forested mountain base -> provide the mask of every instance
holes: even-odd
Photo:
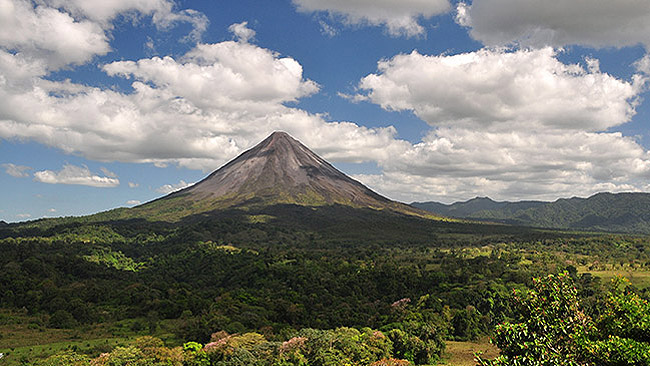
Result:
[[[336,215],[319,214],[330,218],[328,226],[289,226],[290,221],[272,222],[278,211],[266,211],[175,226],[136,221],[35,223],[21,228],[11,225],[0,230],[0,282],[1,330],[26,320],[30,328],[46,333],[56,329],[69,329],[90,345],[89,331],[98,327],[123,339],[121,347],[84,347],[49,359],[47,365],[94,364],[127,365],[129,357],[157,364],[246,364],[321,365],[356,364],[399,365],[402,359],[415,364],[434,364],[444,350],[444,340],[469,340],[492,334],[499,323],[517,320],[520,315],[512,304],[512,289],[523,291],[534,286],[531,278],[566,271],[576,286],[576,297],[585,304],[583,312],[598,320],[607,283],[582,271],[647,273],[650,256],[650,241],[644,237],[577,234],[457,223],[410,230],[423,221],[391,217],[395,226],[381,225],[340,230],[350,222],[336,221]],[[18,340],[3,330],[0,342],[1,361],[9,365],[42,362],[61,347],[30,354],[15,352]],[[357,220],[373,222],[372,216],[356,215]],[[647,290],[636,290],[640,299],[647,298]],[[151,338],[134,338],[154,334],[167,343]]]

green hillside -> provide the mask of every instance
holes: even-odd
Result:
[[[600,193],[588,198],[578,198],[562,199],[552,202],[529,201],[525,202],[496,202],[485,198],[447,205],[436,203],[413,203],[414,206],[437,214],[460,218],[496,221],[516,225],[550,228],[592,231],[600,231],[626,233],[650,233],[650,193]]]

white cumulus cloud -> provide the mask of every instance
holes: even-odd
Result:
[[[68,64],[82,64],[89,60],[95,55],[102,55],[107,53],[110,49],[107,36],[101,26],[87,19],[75,19],[68,13],[46,5],[35,5],[32,1],[18,0],[0,0],[0,23],[4,26],[0,27],[0,48],[4,58],[14,58],[13,62],[34,63],[32,67],[42,73],[48,70],[57,69]]]
[[[585,60],[584,65],[562,64],[552,48],[512,50],[488,49],[464,54],[429,56],[415,52],[380,61],[378,71],[362,79],[355,100],[367,100],[388,110],[411,111],[433,128],[417,145],[398,139],[395,127],[367,128],[348,121],[328,122],[324,117],[296,108],[294,103],[319,91],[318,83],[305,78],[299,61],[250,43],[255,34],[244,21],[230,27],[238,40],[197,45],[184,55],[156,57],[112,62],[100,67],[109,76],[131,80],[132,92],[47,79],[48,72],[65,66],[85,63],[109,51],[110,30],[117,14],[152,17],[154,23],[162,29],[197,13],[177,11],[165,0],[107,1],[95,9],[82,0],[68,2],[0,0],[0,20],[25,34],[13,34],[9,27],[0,27],[0,138],[36,141],[93,160],[177,165],[206,171],[213,170],[278,129],[286,131],[326,158],[337,162],[377,162],[383,174],[358,177],[389,196],[405,200],[453,197],[463,199],[486,194],[494,198],[551,198],[608,190],[639,190],[647,187],[649,154],[635,140],[610,130],[631,120],[650,72],[650,63],[644,58],[636,64],[639,74],[626,81],[599,71],[597,60]],[[448,1],[324,1],[294,0],[301,12],[325,11],[344,18],[347,23],[385,25],[392,34],[418,35],[424,32],[417,20],[445,12]],[[84,167],[65,165],[61,171],[36,171],[34,179],[48,183],[82,184],[103,187],[120,184],[115,174],[102,168],[102,176]],[[465,25],[476,27],[478,0],[459,17]],[[74,36],[77,45],[63,44],[55,35],[65,31]],[[168,193],[188,185],[183,181],[158,188],[159,193]]]
[[[587,69],[577,64],[564,64],[557,59],[556,52],[550,48],[533,50],[520,50],[514,51],[485,49],[465,54],[432,56],[422,55],[415,51],[410,54],[398,55],[389,60],[379,62],[378,73],[369,75],[362,79],[358,87],[367,93],[355,96],[359,99],[367,99],[389,110],[411,110],[419,117],[433,126],[460,126],[498,130],[510,130],[514,125],[534,128],[599,131],[628,122],[634,114],[637,97],[643,89],[645,79],[639,76],[632,82],[621,80],[598,70],[594,61],[590,61],[591,68]]]
[[[247,42],[255,36],[256,32],[248,27],[248,21],[243,21],[245,22],[237,23],[233,24],[228,28],[230,32],[234,34],[237,39],[242,42]]]
[[[178,10],[176,8],[175,2],[170,0],[140,0],[136,1],[128,0],[106,0],[100,1],[74,0],[47,0],[46,3],[51,6],[57,8],[62,8],[70,12],[73,16],[87,18],[99,24],[106,29],[113,29],[112,22],[117,15],[124,14],[130,17],[136,18],[144,16],[151,16],[154,24],[161,29],[166,29],[182,22],[192,24],[192,30],[188,38],[198,41],[207,28],[209,21],[205,15],[192,9]]]
[[[261,110],[266,111],[286,102],[294,101],[301,97],[310,95],[318,91],[318,86],[314,81],[302,79],[302,67],[295,59],[279,57],[275,52],[249,44],[234,42],[224,42],[215,44],[201,44],[189,52],[180,61],[170,57],[143,59],[137,61],[119,61],[105,65],[104,70],[110,75],[129,77],[155,85],[153,92],[160,96],[183,97],[174,104],[179,113],[191,114],[199,109],[239,110]],[[133,85],[140,94],[149,92],[146,85],[138,83]]]
[[[27,76],[41,76],[70,64],[79,65],[90,61],[94,56],[107,54],[111,49],[109,42],[112,25],[111,21],[119,14],[129,14],[133,16],[151,15],[154,23],[160,28],[167,28],[179,22],[191,22],[194,26],[193,37],[197,39],[207,27],[207,18],[202,14],[191,10],[174,11],[172,2],[165,0],[142,0],[137,2],[121,0],[94,2],[79,0],[62,1],[54,0],[36,2],[24,0],[0,0],[0,71],[12,71],[0,73],[16,83]]]
[[[116,178],[117,176],[117,174],[111,171],[104,167],[101,167],[100,169],[107,177]]]
[[[188,187],[194,184],[195,183],[188,183],[180,179],[179,183],[173,184],[167,184],[160,187],[156,189],[156,192],[164,194],[168,194]]]
[[[104,188],[111,187],[115,187],[119,185],[119,179],[112,177],[100,176],[93,173],[85,166],[78,166],[67,164],[59,172],[50,170],[38,171],[34,173],[34,180],[39,182],[51,184],[64,184],[81,185]]]
[[[11,163],[6,163],[1,165],[3,166],[1,167],[5,168],[5,172],[10,175],[14,177],[21,178],[28,177],[29,175],[30,174],[26,172],[33,169],[32,168],[27,166],[20,165],[16,165]]]
[[[642,44],[647,48],[650,44],[650,2],[642,0],[599,1],[589,0],[473,0],[470,4],[461,2],[458,6],[457,21],[462,25],[470,27],[470,36],[488,46],[515,44],[534,47],[547,46],[559,47],[576,44],[594,47],[618,47]]]
[[[643,190],[650,175],[650,154],[632,138],[607,130],[628,122],[634,114],[640,93],[644,91],[646,76],[636,75],[628,82],[599,71],[597,60],[586,60],[586,66],[561,63],[551,48],[535,50],[484,50],[458,55],[427,56],[415,52],[379,62],[378,73],[363,78],[359,85],[361,93],[352,97],[378,104],[387,110],[410,111],[432,126],[432,130],[418,143],[378,163],[383,171],[381,175],[357,176],[360,180],[391,196],[406,200],[436,199],[441,200],[464,199],[483,194],[498,199],[552,199],[561,196],[586,195],[604,190],[611,191]]]
[[[298,10],[305,13],[320,12],[326,12],[333,16],[341,17],[344,22],[351,25],[361,25],[384,26],[392,36],[405,36],[410,37],[425,34],[425,28],[418,22],[420,18],[427,18],[447,12],[450,8],[449,0],[325,0],[293,0]]]
[[[274,130],[284,130],[299,138],[326,157],[351,161],[372,161],[405,143],[394,139],[396,132],[393,128],[364,128],[350,122],[328,123],[321,117],[290,106],[293,102],[319,91],[316,83],[303,77],[301,63],[289,57],[282,57],[273,51],[248,43],[228,41],[214,44],[200,44],[178,59],[170,57],[155,57],[132,61],[120,61],[107,64],[103,68],[109,75],[132,79],[133,92],[128,93],[76,84],[67,81],[55,82],[33,77],[26,88],[17,90],[0,85],[0,138],[19,138],[35,141],[95,160],[179,165],[195,169],[212,170],[263,139]]]
[[[202,15],[195,12],[176,10],[169,0],[141,0],[136,2],[121,0],[104,1],[98,4],[80,0],[44,0],[36,3],[22,0],[0,0],[0,24],[11,26],[0,27],[0,138],[31,140],[93,160],[150,163],[160,166],[174,164],[195,169],[212,170],[261,140],[274,130],[285,130],[304,141],[326,157],[352,161],[369,161],[401,147],[405,142],[395,140],[396,132],[393,128],[368,129],[347,121],[328,123],[321,117],[290,106],[299,99],[316,93],[320,88],[316,83],[303,77],[303,69],[299,62],[270,50],[248,43],[254,34],[245,22],[233,25],[230,30],[241,40],[197,45],[180,58],[158,57],[108,63],[100,68],[109,75],[132,79],[133,92],[122,92],[117,89],[93,87],[68,81],[52,81],[46,77],[51,71],[72,65],[89,63],[95,56],[110,52],[110,33],[118,16],[135,19],[147,16],[161,29],[179,22],[191,22],[196,30],[204,29],[207,22],[201,23]],[[104,172],[104,178],[112,178],[110,172]],[[41,173],[43,179],[55,179]]]
[[[382,191],[405,200],[421,200],[433,197],[439,200],[466,199],[479,195],[485,195],[499,199],[554,199],[558,197],[585,196],[601,191],[626,191],[643,190],[650,175],[650,154],[631,138],[627,138],[618,133],[594,132],[528,131],[523,127],[515,131],[505,132],[491,132],[454,128],[441,128],[430,133],[424,140],[402,155],[383,163],[383,175],[362,180]]]
[[[650,54],[646,54],[645,56],[635,62],[634,65],[636,67],[637,71],[645,74],[646,75],[650,75]]]
[[[137,200],[128,200],[126,203],[127,205],[132,206],[141,204],[141,201]]]

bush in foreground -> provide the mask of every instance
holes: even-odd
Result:
[[[589,366],[650,365],[650,306],[647,300],[641,298],[630,289],[628,282],[621,278],[614,279],[610,291],[597,307],[603,312],[595,320],[583,311],[572,279],[566,272],[561,274],[535,279],[533,288],[526,293],[515,293],[514,300],[520,322],[497,325],[493,341],[501,350],[501,355],[491,361],[477,357],[478,364],[482,366],[544,366],[548,365]]]

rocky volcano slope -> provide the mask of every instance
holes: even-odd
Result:
[[[285,132],[275,132],[262,142],[239,156],[194,185],[133,209],[132,213],[153,216],[180,217],[212,211],[233,208],[247,209],[252,207],[256,208],[278,204],[291,204],[305,206],[343,205],[358,208],[369,208],[419,216],[432,216],[424,211],[405,204],[393,201],[374,192],[359,182],[347,176]]]

